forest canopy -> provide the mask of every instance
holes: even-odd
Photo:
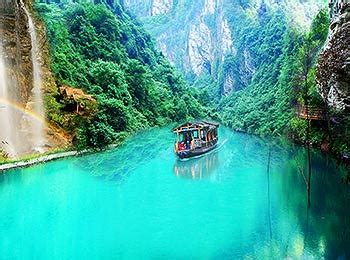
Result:
[[[140,25],[133,21],[118,3],[74,3],[70,1],[57,1],[53,2],[39,1],[35,7],[47,26],[47,33],[49,38],[53,73],[56,77],[59,85],[63,84],[82,89],[96,98],[98,103],[98,112],[90,119],[75,118],[75,123],[70,122],[65,124],[65,112],[57,97],[57,93],[53,93],[46,98],[49,115],[49,119],[71,131],[77,131],[77,141],[81,147],[93,146],[100,147],[122,140],[128,133],[152,126],[163,125],[169,122],[183,120],[187,118],[199,118],[204,116],[204,109],[195,97],[199,92],[191,89],[173,68],[162,54],[157,51],[151,38]]]
[[[298,105],[305,104],[305,84],[300,80],[303,75],[303,58],[308,47],[312,48],[312,64],[307,73],[307,89],[310,105],[323,106],[324,104],[316,85],[316,68],[317,58],[327,38],[329,25],[329,15],[327,10],[321,10],[314,19],[309,30],[303,30],[294,26],[284,10],[266,8],[258,12],[256,18],[246,13],[238,12],[241,6],[225,7],[236,12],[226,14],[230,27],[239,19],[238,29],[232,30],[237,54],[224,56],[222,67],[214,67],[218,76],[215,82],[210,75],[204,74],[197,79],[191,88],[192,81],[185,81],[157,48],[151,36],[143,29],[143,25],[117,1],[97,1],[91,2],[55,1],[40,1],[34,6],[45,22],[50,43],[52,69],[56,77],[58,85],[67,85],[82,89],[97,99],[97,112],[89,117],[70,116],[68,120],[64,106],[55,93],[50,93],[47,97],[47,106],[50,120],[77,134],[77,142],[81,147],[94,146],[100,147],[123,140],[129,133],[145,128],[193,118],[211,117],[236,130],[262,135],[288,135],[299,142],[305,142],[306,122],[297,118],[295,112]],[[330,133],[324,126],[313,125],[311,131],[312,144],[322,144]],[[229,73],[234,75],[235,90],[224,96],[221,87],[224,76]],[[242,64],[248,54],[255,72],[251,75],[242,75]],[[347,144],[336,144],[335,150],[347,150]],[[156,15],[151,21],[162,19]],[[336,133],[341,137],[345,133]],[[337,136],[333,139],[337,143]]]

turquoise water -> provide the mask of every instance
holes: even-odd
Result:
[[[173,136],[168,127],[144,132],[131,139],[123,146],[112,151],[52,162],[26,169],[14,170],[0,176],[0,259],[226,259],[249,258],[345,258],[350,256],[350,206],[350,186],[341,183],[342,172],[333,161],[320,153],[313,152],[313,170],[311,208],[307,207],[306,187],[302,175],[297,170],[306,168],[305,160],[306,156],[305,150],[291,145],[263,140],[257,137],[236,133],[224,128],[220,128],[220,144],[217,150],[200,158],[182,162],[177,160],[173,153]],[[268,167],[269,148],[271,152],[270,171]]]

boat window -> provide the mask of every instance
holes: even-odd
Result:
[[[182,142],[185,141],[183,142],[191,141],[192,139],[192,135],[190,131],[186,131],[186,132],[179,133],[179,140],[177,141]]]
[[[185,133],[185,142],[190,141],[188,142],[192,141],[192,135],[190,131],[186,132]]]
[[[194,131],[193,132],[193,138],[198,139],[199,137],[198,131],[196,130]]]
[[[179,142],[180,142],[184,141],[184,135],[185,134],[181,133],[179,135]]]
[[[202,129],[201,134],[201,139],[204,141],[206,141],[206,131],[203,131]]]

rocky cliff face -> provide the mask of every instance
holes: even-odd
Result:
[[[31,76],[30,48],[31,50],[30,38],[27,29],[26,18],[15,1],[6,1],[0,3],[0,22],[2,26],[0,26],[0,33],[5,55],[6,64],[8,64],[8,72],[10,75],[9,80],[14,82],[9,82],[10,85],[19,89],[19,91],[13,90],[11,95],[17,95],[12,98],[22,104],[26,104],[28,102],[32,85],[30,80]]]
[[[0,1],[0,39],[3,53],[2,54],[5,67],[6,86],[2,86],[2,88],[7,88],[8,96],[2,98],[5,103],[4,107],[8,109],[8,113],[11,113],[11,127],[7,126],[11,131],[11,136],[12,146],[16,146],[16,156],[32,153],[34,148],[31,144],[30,140],[34,139],[35,134],[30,131],[32,125],[34,121],[45,121],[45,118],[37,118],[36,114],[32,112],[35,105],[34,99],[35,93],[34,94],[33,78],[32,45],[31,38],[28,27],[28,17],[24,10],[21,2],[16,0]],[[50,71],[50,66],[48,60],[48,47],[46,43],[45,29],[39,21],[35,21],[35,28],[38,38],[38,45],[41,51],[35,57],[41,68],[42,92],[52,91],[52,87],[56,92],[57,90],[54,79]],[[46,142],[42,144],[42,149],[46,150],[52,147],[62,146],[67,144],[67,140],[55,129],[48,127],[45,130]],[[32,10],[32,0],[22,1],[28,10]],[[6,145],[0,146],[0,150],[6,150]],[[1,140],[5,144],[11,143],[9,140]],[[9,155],[14,157],[14,154]]]
[[[173,6],[173,1],[171,0],[153,0],[151,14],[152,15],[154,16],[155,15],[165,14],[171,11]]]
[[[268,9],[273,11],[282,10],[289,16],[291,23],[300,28],[308,27],[312,19],[322,5],[321,1],[314,1],[310,0],[304,1],[270,0],[266,1],[262,0],[235,1],[229,0],[202,0],[196,1],[180,0],[176,1],[168,0],[146,0],[141,3],[137,0],[126,0],[123,4],[143,21],[146,27],[157,40],[159,48],[176,67],[183,70],[192,81],[209,74],[213,80],[218,82],[222,94],[228,94],[235,90],[248,85],[256,70],[254,60],[248,48],[241,48],[236,44],[235,37],[239,37],[239,31],[245,25],[240,16],[244,15],[248,17],[257,16]],[[224,64],[226,59],[236,57],[239,49],[241,53],[239,55],[240,64],[238,70]]]
[[[204,74],[208,74],[216,78],[218,77],[218,67],[222,66],[225,56],[229,54],[235,54],[236,51],[233,45],[233,39],[231,29],[223,11],[223,2],[220,0],[201,0],[194,3],[184,0],[175,1],[169,0],[162,0],[152,1],[148,11],[141,13],[134,8],[135,0],[129,0],[124,3],[131,10],[145,19],[146,26],[157,39],[158,45],[160,49],[163,53],[173,64],[187,73],[188,77],[197,78]],[[147,26],[148,21],[156,20],[167,15],[167,24],[163,30],[162,25],[151,28]],[[231,75],[229,75],[223,80],[225,83],[225,93],[234,88]],[[144,1],[144,5],[148,6]]]
[[[328,41],[320,57],[318,64],[318,71],[317,75],[319,90],[323,97],[328,103],[330,106],[340,110],[350,109],[350,1],[339,0],[330,2],[331,14],[331,29]]]
[[[236,52],[233,46],[232,34],[227,21],[222,12],[222,3],[217,0],[206,0],[201,12],[198,13],[195,20],[189,27],[188,40],[187,44],[188,46],[188,54],[187,52],[189,63],[187,68],[193,71],[197,77],[204,73],[213,74],[215,61],[223,62],[225,55]]]

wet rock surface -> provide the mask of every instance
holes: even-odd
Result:
[[[331,22],[330,29],[331,29],[328,41],[322,53],[318,62],[318,72],[317,74],[319,90],[323,97],[327,101],[330,106],[340,110],[350,110],[350,3],[345,3],[345,1],[331,1],[330,5],[331,9]]]
[[[2,71],[6,78],[7,97],[3,97],[5,104],[3,105],[9,115],[11,126],[7,126],[11,132],[11,136],[0,132],[0,137],[2,145],[0,145],[0,155],[5,152],[5,156],[16,157],[39,152],[32,144],[36,134],[31,131],[32,125],[39,121],[45,122],[46,118],[39,118],[33,111],[35,106],[33,76],[32,47],[31,38],[28,27],[28,17],[25,13],[20,1],[11,0],[0,3],[0,39],[3,53],[2,58],[5,65],[5,71]],[[44,26],[38,21],[34,21],[39,52],[35,56],[37,62],[41,68],[40,76],[42,80],[41,91],[44,94],[51,91],[58,91],[55,81],[50,71],[49,55]],[[46,123],[44,143],[40,143],[40,152],[49,150],[53,148],[66,146],[68,143],[66,138],[47,122]],[[33,13],[32,6],[32,2],[27,0],[23,2],[28,10]],[[16,153],[11,151],[16,149]]]

